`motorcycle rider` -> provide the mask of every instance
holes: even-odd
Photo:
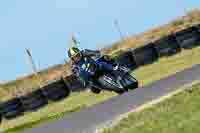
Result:
[[[94,58],[100,57],[101,56],[101,52],[98,50],[91,50],[87,49],[81,50],[78,48],[74,46],[68,49],[68,55],[71,60],[72,64],[72,71],[75,75],[81,82],[84,86],[85,87],[93,81],[93,79],[91,79],[91,75],[87,71],[88,64],[92,63],[96,63],[95,62]],[[100,69],[107,71],[111,73],[116,74],[117,66],[114,66],[113,64],[113,60],[111,59],[107,56],[103,56],[105,61],[102,62],[98,64],[100,67]]]

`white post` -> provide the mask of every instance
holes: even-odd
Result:
[[[79,43],[74,35],[72,35],[72,39],[73,43],[77,45]]]
[[[39,87],[43,87],[41,86],[41,82],[38,72],[36,65],[34,62],[32,55],[29,49],[26,49],[26,52],[28,56],[30,65],[32,70],[33,70],[33,71],[35,75],[38,80],[38,83]]]
[[[74,46],[77,47],[78,47],[77,44],[81,43],[78,41],[77,40],[75,36],[73,35],[75,34],[72,34],[70,39],[69,46],[70,47]]]
[[[124,42],[125,38],[123,34],[119,25],[119,23],[117,19],[115,19],[114,22],[114,24],[116,28],[119,33],[120,37]]]
[[[33,60],[32,54],[31,53],[29,49],[26,49],[27,55],[28,55],[30,64],[33,71],[37,76],[37,68]]]

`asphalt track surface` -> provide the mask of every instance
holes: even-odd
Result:
[[[39,126],[32,129],[27,129],[23,132],[26,133],[94,133],[99,126],[107,124],[118,117],[118,116],[128,112],[135,109],[143,104],[153,100],[161,97],[171,92],[175,91],[181,87],[187,85],[191,84],[193,81],[200,80],[200,65],[196,65],[192,67],[192,68],[184,70],[184,71],[176,73],[176,74],[160,80],[145,87],[139,88],[135,90],[119,96],[113,97],[112,98],[108,100],[88,108],[82,110],[78,112],[71,113],[71,114],[64,117],[60,120],[55,121],[47,123],[40,125]]]

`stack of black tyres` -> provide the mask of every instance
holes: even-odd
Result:
[[[43,91],[40,89],[37,90],[27,95],[21,97],[21,101],[24,107],[25,111],[35,111],[42,107],[44,107],[47,103],[48,105],[48,102],[44,94],[43,95]]]
[[[66,83],[66,85],[71,92],[78,92],[82,91],[86,89],[86,87],[84,87],[82,83],[80,81],[76,76],[72,74],[72,75],[65,77],[64,80],[68,82],[64,82]]]
[[[52,83],[48,85],[43,87],[42,89],[43,93],[48,100],[51,101],[58,101],[63,99],[67,97],[70,93],[70,91],[68,87],[62,77],[61,79]]]
[[[187,29],[185,29],[176,33],[175,32],[176,39],[181,47],[182,48],[186,49],[190,49],[194,47],[196,47],[200,45],[200,43],[197,42],[200,42],[200,31],[198,27],[199,27],[198,25],[196,26],[194,26]]]
[[[2,121],[2,116],[1,107],[0,109],[0,125]],[[1,106],[1,102],[0,104]]]
[[[9,100],[3,103],[1,103],[0,108],[0,113],[1,117],[0,119],[4,118],[9,120],[17,117],[23,115],[24,111],[24,108],[22,103],[20,99],[21,98],[15,98],[10,100]]]
[[[156,51],[157,51],[159,57],[167,56],[171,56],[175,54],[176,54],[181,51],[181,48],[179,44],[176,39],[176,38],[172,33],[171,35],[161,38],[161,39],[154,42]]]
[[[197,28],[198,32],[200,32],[200,24],[197,24],[195,27]]]
[[[158,54],[156,50],[155,45],[153,43],[149,43],[141,47],[137,48],[132,51],[134,58],[138,67],[142,65],[150,64],[157,60],[158,58]]]
[[[119,64],[132,70],[136,69],[137,65],[136,66],[136,62],[132,53],[132,50],[129,50],[129,51],[119,54],[115,59]]]

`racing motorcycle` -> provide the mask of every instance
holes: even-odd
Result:
[[[93,93],[98,94],[103,90],[113,91],[119,94],[122,94],[130,90],[132,90],[138,88],[138,80],[131,75],[130,76],[129,69],[125,67],[120,65],[115,61],[112,60],[112,61],[105,60],[105,58],[111,58],[105,55],[104,56],[100,56],[99,58],[94,59],[96,63],[89,64],[86,66],[88,66],[87,70],[91,75],[91,77],[92,81],[89,81],[91,90]],[[117,75],[110,72],[104,71],[106,70],[99,69],[99,65],[102,61],[104,62],[111,63],[118,74]]]

